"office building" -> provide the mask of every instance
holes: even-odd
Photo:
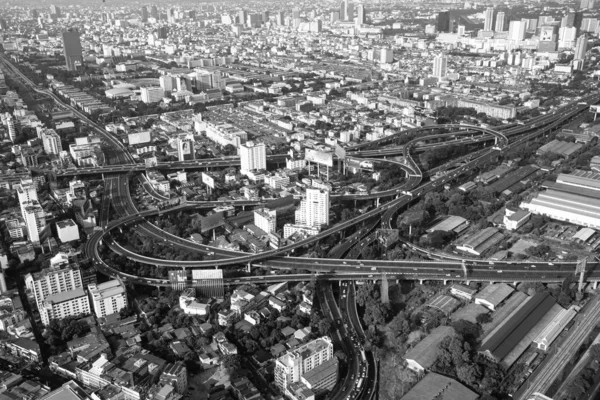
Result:
[[[285,25],[285,15],[283,11],[281,11],[276,14],[276,23],[281,26]]]
[[[349,0],[343,0],[340,5],[340,20],[345,21],[352,21],[354,17],[354,8],[353,3]]]
[[[509,32],[508,39],[512,41],[521,41],[525,39],[525,35],[526,29],[525,23],[522,21],[511,21],[509,27]]]
[[[41,135],[44,151],[49,155],[59,155],[63,149],[60,136],[56,132],[55,130],[51,129],[42,129]]]
[[[588,41],[587,34],[582,34],[584,35],[579,36],[576,42],[574,57],[574,60],[579,60],[583,63],[587,51]],[[583,67],[583,65],[580,66]]]
[[[128,305],[125,287],[117,280],[113,280],[100,284],[93,284],[88,286],[91,306],[95,314],[98,318],[117,313]]]
[[[147,6],[143,6],[141,10],[141,22],[146,23],[144,22],[148,22],[148,17],[149,15]]]
[[[493,27],[494,15],[494,8],[492,7],[488,7],[485,12],[484,15],[484,31],[492,31]]]
[[[239,146],[241,167],[240,169],[243,174],[249,171],[260,170],[266,170],[266,147],[264,143],[255,143],[250,141]]]
[[[174,88],[176,88],[177,83],[176,82],[176,78],[172,76],[168,75],[164,75],[159,78],[159,80],[160,86],[167,96],[170,95]]]
[[[55,15],[58,19],[59,18],[62,16],[60,7],[59,7],[55,5],[51,5],[50,8],[50,13]]]
[[[304,225],[317,228],[320,228],[324,225],[329,225],[329,216],[330,204],[329,191],[310,188],[306,189],[306,197],[301,201],[300,206],[295,215],[296,224]]]
[[[4,31],[8,30],[8,25],[7,21],[3,18],[0,18],[0,30]]]
[[[506,17],[505,12],[498,12],[496,16],[495,29],[493,29],[497,32],[504,32],[506,29]]]
[[[165,93],[162,87],[141,87],[141,100],[146,104],[159,102],[164,98]]]
[[[580,9],[590,9],[590,10],[595,8],[595,0],[581,0],[580,3]]]
[[[168,35],[168,29],[166,26],[162,26],[156,31],[156,35],[158,39],[167,39]]]
[[[47,268],[35,273],[30,273],[25,276],[25,284],[27,289],[34,295],[38,308],[41,307],[43,300],[54,294],[70,291],[78,288],[82,288],[82,280],[80,271],[78,267],[64,265],[53,268]]]
[[[89,300],[83,288],[80,288],[51,295],[42,301],[42,306],[39,308],[40,318],[43,324],[47,325],[54,319],[63,319],[72,316],[86,315],[90,313],[90,307]]]
[[[262,208],[254,211],[254,224],[263,231],[267,233],[276,233],[276,210],[271,210],[264,208]]]
[[[29,13],[30,18],[34,20],[37,20],[39,16],[39,13],[37,9],[31,9]]]
[[[7,128],[8,130],[10,140],[14,143],[14,140],[15,142],[17,136],[21,133],[21,125],[19,121],[20,120],[15,119],[11,114],[6,113],[3,117],[3,122]]]
[[[178,361],[167,365],[161,375],[160,374],[159,382],[163,385],[169,384],[176,389],[177,393],[184,394],[188,386],[187,369],[185,365],[182,361]]]
[[[82,48],[80,38],[80,33],[75,29],[70,29],[67,31],[63,32],[63,46],[64,54],[66,65],[68,71],[74,71],[77,69],[77,65],[83,65]]]
[[[362,3],[357,6],[357,16],[355,22],[357,26],[360,26],[366,23],[366,14],[365,7]]]
[[[393,61],[393,50],[391,49],[381,49],[380,54],[380,62],[383,63],[392,63]]]
[[[451,33],[454,32],[454,28],[455,20],[451,12],[449,11],[443,11],[438,13],[436,23],[436,30],[439,32]]]
[[[440,54],[434,58],[433,69],[433,76],[439,79],[443,79],[446,77],[447,71],[447,58],[442,54]]]
[[[302,393],[304,397],[308,398],[332,389],[335,385],[338,371],[337,366],[337,359],[333,354],[333,345],[330,338],[326,337],[321,337],[287,352],[276,360],[274,373],[276,386],[287,396],[291,398],[298,398],[297,393]],[[311,372],[318,370],[317,374]]]
[[[157,7],[154,4],[152,7],[151,5],[150,16],[156,20],[159,20],[159,15]]]
[[[24,214],[24,204],[34,201],[38,201],[37,190],[36,185],[32,179],[21,179],[21,183],[14,185],[14,187],[17,192],[19,203],[21,207],[21,213]]]
[[[246,23],[247,19],[247,12],[244,10],[240,10],[238,13],[238,22],[240,25],[244,25]]]
[[[43,209],[37,200],[20,205],[23,207],[23,215],[22,215],[26,225],[28,234],[28,238],[31,242],[35,244],[40,243],[40,235],[46,226],[45,214]]]

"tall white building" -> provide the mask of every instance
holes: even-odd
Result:
[[[21,179],[21,183],[14,186],[17,192],[19,203],[21,207],[21,213],[24,214],[24,208],[23,204],[28,203],[34,201],[38,201],[37,191],[36,186],[32,179]]]
[[[257,227],[261,229],[267,233],[275,233],[276,229],[276,210],[271,210],[264,208],[262,208],[254,211],[254,223]]]
[[[574,60],[581,60],[581,61],[585,60],[585,56],[587,51],[588,41],[587,34],[582,34],[582,35],[578,37],[576,43],[574,56]]]
[[[343,21],[352,21],[354,17],[354,6],[351,0],[344,0],[341,2],[340,9],[340,19]]]
[[[388,49],[382,48],[380,54],[380,62],[383,63],[392,63],[393,61],[393,51],[392,49]]]
[[[484,23],[484,31],[492,31],[493,26],[494,14],[494,7],[490,7],[486,9],[484,16],[485,16]]]
[[[514,41],[521,41],[525,39],[526,25],[523,21],[511,21],[509,27],[509,32],[508,39]]]
[[[329,337],[321,337],[287,352],[276,360],[274,373],[276,386],[288,397],[295,398],[295,392],[304,388],[315,391],[314,389],[321,389],[334,386],[337,378],[337,360],[333,354],[333,345]],[[311,377],[307,380],[302,379],[312,371],[317,369],[321,369],[326,364],[335,367],[322,370],[317,378]],[[293,384],[301,382],[300,388],[295,388]]]
[[[73,290],[83,287],[80,270],[76,267],[65,266],[61,267],[44,269],[39,272],[27,274],[25,278],[25,284],[28,290],[34,295],[38,308],[40,308],[44,299],[56,294]]]
[[[93,310],[96,316],[99,318],[112,314],[117,313],[128,305],[125,287],[117,280],[113,280],[100,284],[92,284],[88,286],[90,301]]]
[[[41,136],[44,150],[48,155],[53,154],[58,156],[63,149],[60,137],[56,131],[52,129],[42,129]]]
[[[28,236],[29,240],[33,243],[40,243],[40,235],[46,226],[45,214],[43,209],[37,200],[35,200],[30,202],[22,204],[23,210],[23,218],[25,222],[27,228]]]
[[[355,20],[355,23],[357,27],[359,27],[364,24],[366,23],[366,14],[365,7],[363,4],[359,4],[358,6],[357,4],[357,16]]]
[[[329,191],[310,188],[306,189],[306,197],[300,202],[300,209],[296,211],[295,218],[297,224],[320,228],[323,225],[329,225],[329,216],[330,204]]]
[[[45,325],[48,325],[52,319],[63,319],[72,316],[77,316],[90,313],[90,307],[89,300],[83,288],[78,288],[76,289],[51,295],[42,301],[42,305],[39,309],[41,322]]]
[[[159,78],[160,85],[163,90],[169,94],[173,91],[173,89],[177,87],[177,85],[176,78],[172,76],[168,75],[164,75]]]
[[[160,87],[141,87],[141,100],[145,103],[151,103],[160,102],[165,95],[165,91]]]
[[[190,139],[184,138],[176,138],[176,144],[177,152],[179,161],[184,161],[187,155],[190,159],[195,159],[194,141]]]
[[[255,144],[254,142],[249,141],[239,146],[240,157],[241,167],[241,172],[244,173],[255,170],[266,170],[266,147],[264,143]]]
[[[434,58],[433,69],[433,76],[439,79],[442,79],[446,77],[447,71],[447,58],[442,54],[440,54]]]
[[[7,115],[5,115],[4,121],[8,129],[9,137],[12,142],[14,142],[16,138],[20,133],[21,131],[20,122],[11,115],[7,113]]]
[[[495,30],[497,32],[504,32],[506,27],[506,21],[505,12],[501,12],[503,11],[497,13],[496,17]]]

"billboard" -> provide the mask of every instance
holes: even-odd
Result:
[[[362,170],[366,170],[373,171],[374,167],[373,162],[364,160],[347,158],[346,160],[347,166],[347,168],[351,169]]]
[[[311,149],[305,149],[305,159],[306,161],[328,166],[329,167],[333,167],[333,153],[324,152]]]
[[[202,183],[203,183],[207,186],[213,189],[215,188],[215,184],[214,179],[213,177],[203,172],[202,175]]]
[[[335,153],[338,158],[344,160],[346,157],[346,152],[344,148],[343,148],[338,144],[336,144],[335,147]]]
[[[554,33],[555,29],[553,26],[544,26],[540,28],[540,41],[555,41]]]

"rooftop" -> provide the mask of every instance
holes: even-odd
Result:
[[[480,396],[472,391],[465,386],[455,380],[445,376],[430,372],[421,380],[405,395],[400,399],[405,400],[475,400]]]
[[[62,292],[49,296],[44,299],[44,302],[51,303],[60,303],[82,297],[86,297],[85,289],[81,288],[78,288],[73,290]]]

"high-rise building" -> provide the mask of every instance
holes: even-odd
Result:
[[[176,82],[176,78],[172,76],[168,75],[164,75],[159,78],[160,85],[162,89],[163,90],[164,90],[166,95],[170,95],[174,88],[176,88],[177,83]]]
[[[37,200],[36,200],[22,204],[23,210],[23,218],[25,222],[27,229],[29,241],[33,243],[40,243],[40,235],[46,226],[45,214],[43,209]]]
[[[343,0],[340,5],[340,20],[345,21],[352,21],[354,18],[354,6],[351,0]]]
[[[7,21],[3,18],[0,18],[0,30],[4,31],[8,30],[8,25]]]
[[[144,23],[148,21],[148,19],[149,15],[147,6],[143,6],[141,10],[141,21]]]
[[[164,90],[160,87],[141,87],[141,98],[142,102],[146,103],[153,103],[161,101],[165,94]]]
[[[505,12],[501,12],[503,11],[497,13],[495,27],[495,31],[498,32],[504,32],[506,29],[506,19]]]
[[[340,21],[340,12],[338,11],[332,11],[330,15],[330,22]]]
[[[380,52],[380,62],[383,63],[392,63],[394,55],[393,54],[393,49],[382,48]]]
[[[269,11],[263,11],[261,14],[261,19],[263,23],[269,22],[270,18],[270,14]]]
[[[240,25],[244,25],[246,23],[247,19],[247,12],[244,10],[240,10],[238,13],[238,22]]]
[[[82,49],[80,38],[80,33],[75,29],[70,29],[67,31],[63,32],[63,47],[66,65],[68,71],[76,71],[78,62],[80,66],[83,64]]]
[[[317,396],[333,388],[337,380],[338,368],[338,360],[333,354],[333,345],[330,338],[326,337],[321,337],[287,352],[276,360],[274,374],[276,386],[287,396],[293,398],[297,398],[296,393],[302,392],[307,397]]]
[[[509,32],[508,39],[514,41],[521,41],[525,39],[526,26],[525,26],[524,22],[520,21],[511,21],[509,27]]]
[[[292,17],[293,19],[297,19],[300,18],[301,13],[300,9],[295,8],[295,9],[292,10]]]
[[[24,214],[24,208],[23,204],[33,201],[38,201],[37,190],[35,183],[32,179],[21,179],[21,183],[14,186],[17,192],[18,198],[19,203],[21,207],[21,213]]]
[[[74,266],[66,266],[63,264],[62,266],[51,268],[42,269],[40,272],[30,273],[25,276],[25,284],[28,289],[34,296],[39,309],[41,307],[43,300],[54,294],[61,293],[77,289],[83,287],[81,275],[79,268]]]
[[[76,289],[51,295],[42,301],[42,306],[39,308],[40,318],[44,325],[48,325],[52,320],[56,319],[58,320],[73,316],[86,315],[90,313],[90,307],[89,300],[84,289],[80,287]]]
[[[283,26],[284,24],[285,26],[285,13],[282,11],[281,11],[276,14],[276,19],[277,25]]]
[[[484,31],[492,31],[494,18],[494,8],[492,7],[488,7],[485,12],[484,17]]]
[[[574,56],[574,61],[576,61],[575,65],[577,70],[581,70],[584,66],[586,51],[587,53],[588,41],[587,34],[584,33],[580,36],[577,39]]]
[[[112,280],[101,284],[92,284],[88,286],[88,290],[90,298],[90,303],[97,318],[105,317],[105,316],[117,313],[128,305],[125,287],[117,280]]]
[[[239,146],[241,167],[240,169],[242,173],[255,170],[266,170],[266,147],[264,143],[255,143],[250,141]]]
[[[152,7],[151,5],[150,16],[156,20],[159,20],[159,15],[157,7],[154,4]]]
[[[159,28],[156,33],[158,39],[167,39],[168,35],[168,28],[165,26],[163,26]]]
[[[308,188],[306,191],[306,197],[301,201],[299,209],[295,212],[295,220],[296,224],[319,228],[329,224],[329,216],[330,204],[329,191],[312,188]]]
[[[362,3],[357,6],[357,16],[355,22],[356,26],[360,26],[366,23],[366,16],[365,7]]]
[[[276,210],[270,210],[265,208],[261,208],[254,211],[254,224],[265,232],[268,233],[275,233],[276,229]]]
[[[20,121],[12,116],[13,115],[8,114],[3,118],[7,126],[10,140],[14,143],[14,140],[15,142],[17,136],[20,135],[21,131],[21,126]]]
[[[581,32],[595,32],[599,25],[599,20],[596,18],[584,18],[582,21]]]
[[[575,23],[575,13],[568,13],[562,18],[560,27],[573,27]]]
[[[30,18],[34,19],[32,20],[37,20],[39,16],[39,13],[37,9],[31,9],[29,13]]]
[[[447,71],[447,57],[442,54],[440,54],[434,58],[433,69],[433,76],[439,79],[443,79],[446,77]]]
[[[41,135],[44,151],[49,155],[53,154],[58,155],[63,150],[60,136],[56,132],[55,130],[51,129],[43,129]]]
[[[60,7],[59,7],[55,5],[51,5],[50,8],[50,13],[56,15],[57,18],[59,18],[62,16]]]
[[[575,46],[577,38],[577,27],[561,27],[559,30],[559,39],[558,48],[572,48]]]

